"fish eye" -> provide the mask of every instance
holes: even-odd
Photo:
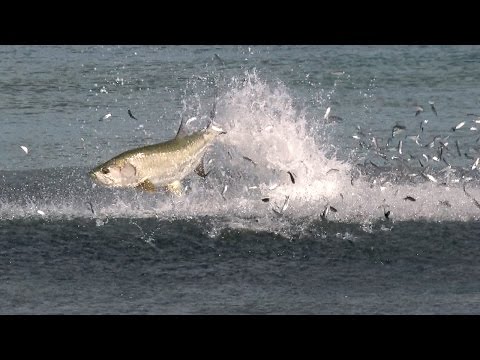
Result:
[[[107,168],[102,168],[101,171],[103,174],[107,174],[111,171]]]

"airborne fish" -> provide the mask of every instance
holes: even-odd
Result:
[[[130,109],[128,109],[128,115],[132,118],[136,120],[138,119],[132,114],[132,113]]]
[[[144,146],[126,151],[98,166],[89,172],[90,177],[96,182],[108,187],[133,187],[142,189],[146,191],[155,191],[158,186],[163,187],[177,195],[181,195],[182,191],[181,181],[190,173],[195,170],[198,175],[205,177],[203,162],[203,156],[208,147],[219,134],[226,133],[212,122],[204,129],[189,135],[185,134],[184,127],[184,121],[182,121],[176,137],[168,141],[156,144]]]
[[[461,122],[454,127],[451,128],[452,132],[453,131],[457,130],[461,128],[465,125],[465,121],[463,121]]]
[[[422,112],[424,111],[423,107],[419,106],[416,106],[416,110],[415,108],[416,111],[415,116],[417,116]]]
[[[429,101],[430,107],[431,105],[431,110],[434,112],[435,116],[439,117],[438,116],[436,109],[434,105],[434,102],[433,101]]]

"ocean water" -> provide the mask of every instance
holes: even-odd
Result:
[[[480,71],[480,46],[209,46],[0,46],[0,314],[478,314],[480,310],[480,171]],[[160,142],[174,137],[182,118],[192,119],[188,130],[195,131],[204,127],[215,105],[217,123],[228,132],[217,139],[206,154],[207,179],[192,175],[184,179],[185,194],[178,198],[161,190],[152,194],[130,189],[113,189],[93,185],[86,172],[127,149]]]

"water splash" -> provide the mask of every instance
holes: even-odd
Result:
[[[185,196],[176,198],[162,192],[153,195],[140,193],[132,189],[114,189],[92,188],[85,169],[29,172],[12,172],[3,174],[2,191],[0,195],[0,219],[12,219],[20,217],[65,218],[95,218],[97,226],[107,226],[109,218],[133,218],[188,219],[209,216],[218,217],[219,222],[211,225],[210,233],[216,234],[221,227],[288,232],[300,232],[314,221],[359,222],[369,230],[373,221],[424,220],[470,220],[479,218],[480,210],[476,199],[480,199],[479,191],[474,177],[468,177],[460,171],[455,174],[437,172],[432,174],[438,181],[434,182],[420,175],[422,170],[411,176],[413,170],[395,166],[382,169],[355,166],[351,161],[337,159],[330,147],[341,148],[342,144],[328,138],[324,133],[323,113],[313,114],[299,107],[286,86],[280,82],[269,83],[261,79],[255,70],[225,82],[218,97],[216,121],[227,131],[206,155],[206,171],[213,170],[205,180],[193,175],[185,181]],[[184,111],[190,111],[201,120],[207,118],[207,106],[202,106],[198,91],[184,97]],[[192,106],[187,106],[189,98],[193,97]]]

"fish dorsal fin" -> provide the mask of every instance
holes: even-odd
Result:
[[[175,137],[176,138],[182,138],[186,136],[187,136],[187,132],[185,128],[185,122],[186,124],[185,118],[182,117],[182,119],[179,128]]]
[[[202,158],[199,164],[195,169],[194,172],[201,177],[204,178],[209,174],[211,170],[207,173],[205,173],[204,162],[204,156],[202,156]]]

